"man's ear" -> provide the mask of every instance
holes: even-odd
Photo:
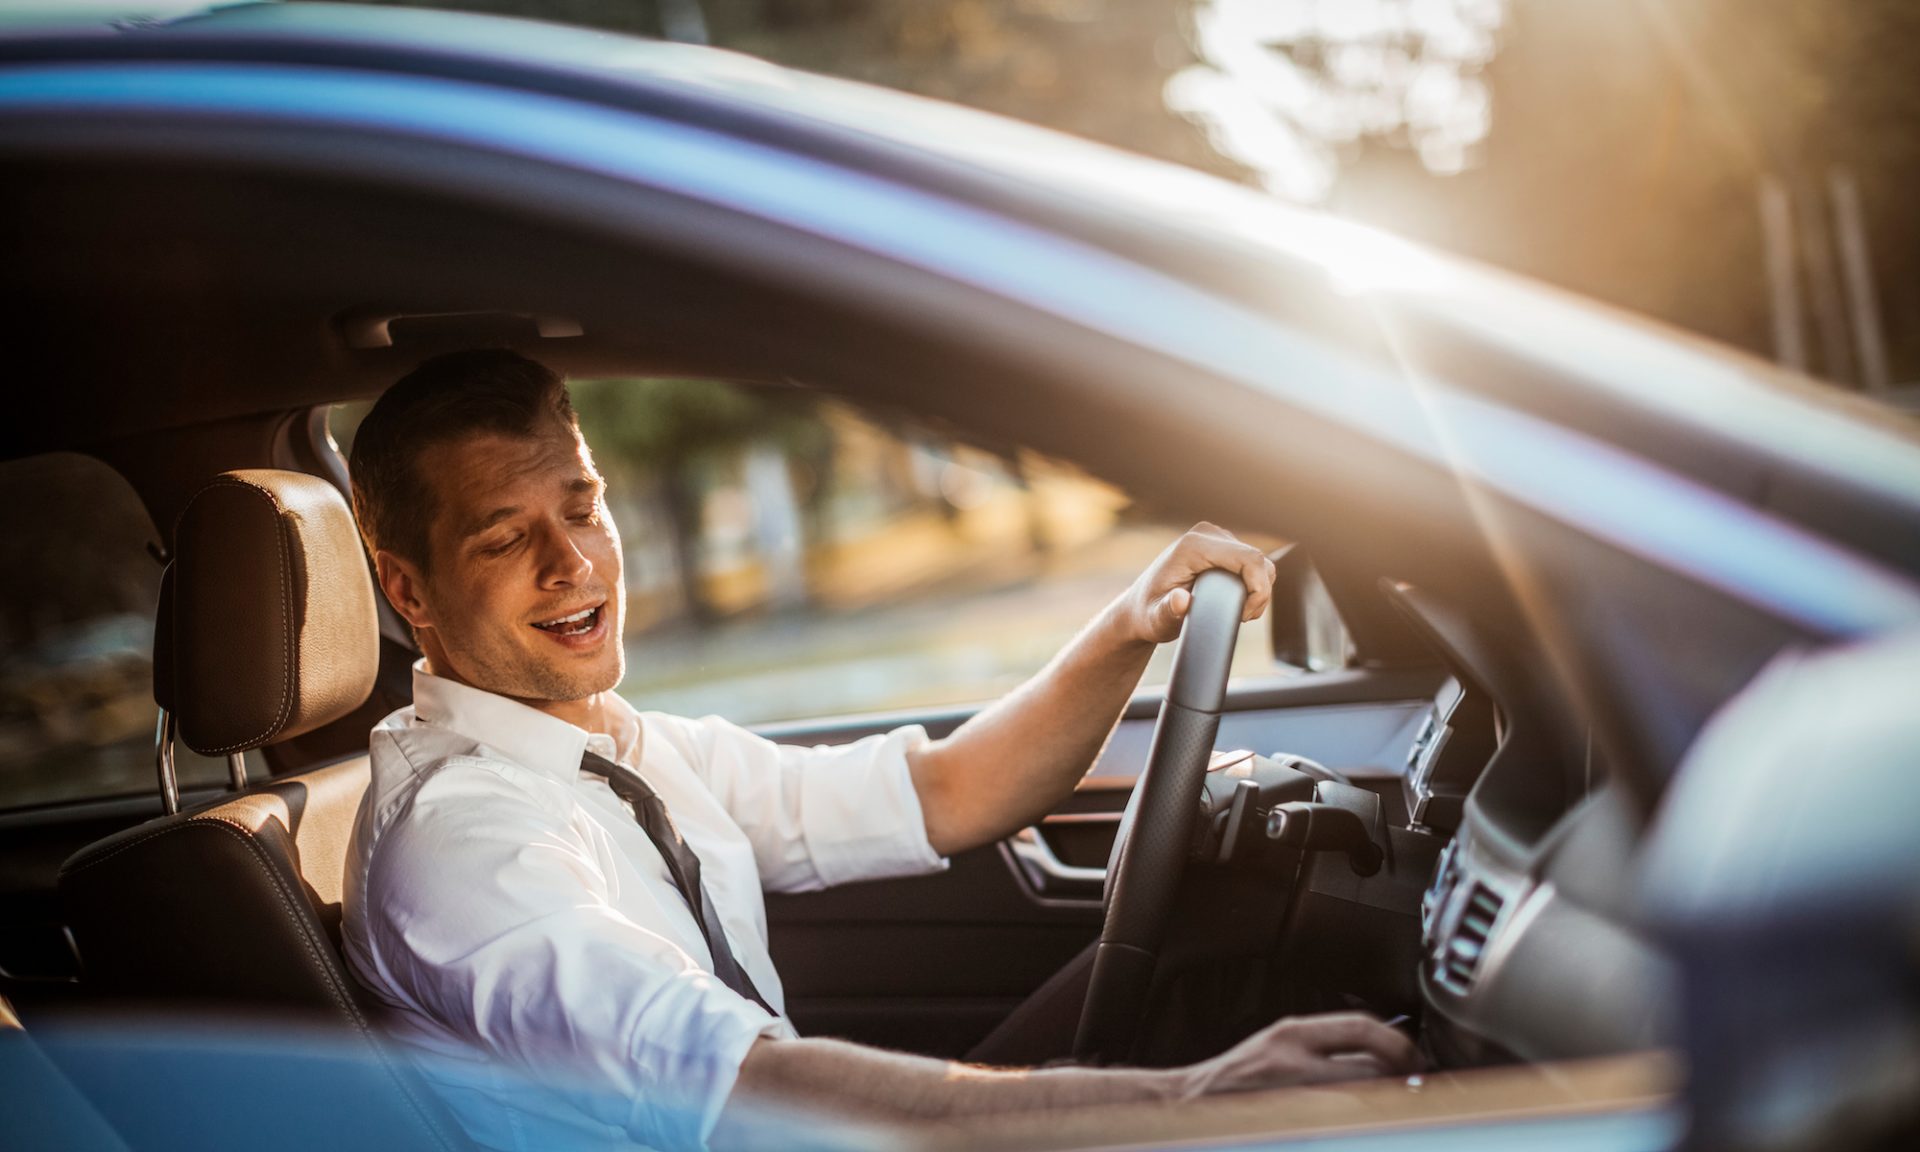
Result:
[[[416,630],[432,626],[431,613],[427,603],[424,577],[418,565],[412,561],[386,550],[378,550],[374,557],[376,576],[381,589],[396,612]]]

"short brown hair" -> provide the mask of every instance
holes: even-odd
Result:
[[[557,418],[577,431],[577,420],[563,377],[548,367],[507,349],[485,349],[449,353],[424,361],[385,392],[363,420],[354,437],[349,467],[356,520],[370,553],[384,548],[425,568],[428,561],[430,527],[435,511],[432,488],[415,464],[422,453],[431,446],[478,433],[532,438],[545,420]]]

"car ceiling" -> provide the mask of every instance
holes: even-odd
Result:
[[[4,284],[8,328],[27,368],[19,379],[49,382],[39,420],[5,430],[8,453],[87,443],[246,414],[376,395],[411,364],[443,348],[532,338],[542,358],[575,375],[698,373],[753,376],[761,366],[726,315],[742,312],[741,292],[665,259],[625,265],[612,298],[589,290],[595,268],[605,273],[610,253],[591,239],[405,193],[374,196],[345,182],[167,166],[79,164],[24,170],[0,192],[4,212],[37,225],[13,244]],[[352,348],[347,337],[356,320],[370,316],[481,312],[475,322],[417,326],[390,348]],[[592,294],[593,320],[582,337],[543,341],[515,313],[586,313],[572,306]],[[712,339],[729,327],[735,339]]]

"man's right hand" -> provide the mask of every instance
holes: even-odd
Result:
[[[1418,1050],[1404,1034],[1366,1014],[1356,1012],[1285,1018],[1267,1027],[1221,1055],[1181,1070],[1184,1097],[1191,1097],[1417,1073],[1425,1064]]]
[[[759,1038],[749,1049],[710,1143],[715,1147],[784,1147],[789,1137],[790,1112],[761,1113],[756,1106],[799,1106],[858,1121],[900,1123],[1129,1102],[1145,1103],[1417,1072],[1423,1061],[1409,1039],[1364,1013],[1343,1013],[1281,1020],[1213,1059],[1182,1069],[1101,1068],[993,1069],[880,1050],[836,1040]]]

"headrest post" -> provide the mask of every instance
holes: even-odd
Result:
[[[244,790],[247,785],[247,770],[243,752],[231,752],[227,757],[232,790],[236,792]]]
[[[155,753],[161,800],[164,814],[171,815],[179,812],[179,796],[174,757],[175,722],[172,713],[165,709],[160,709],[158,717],[155,741]]]

